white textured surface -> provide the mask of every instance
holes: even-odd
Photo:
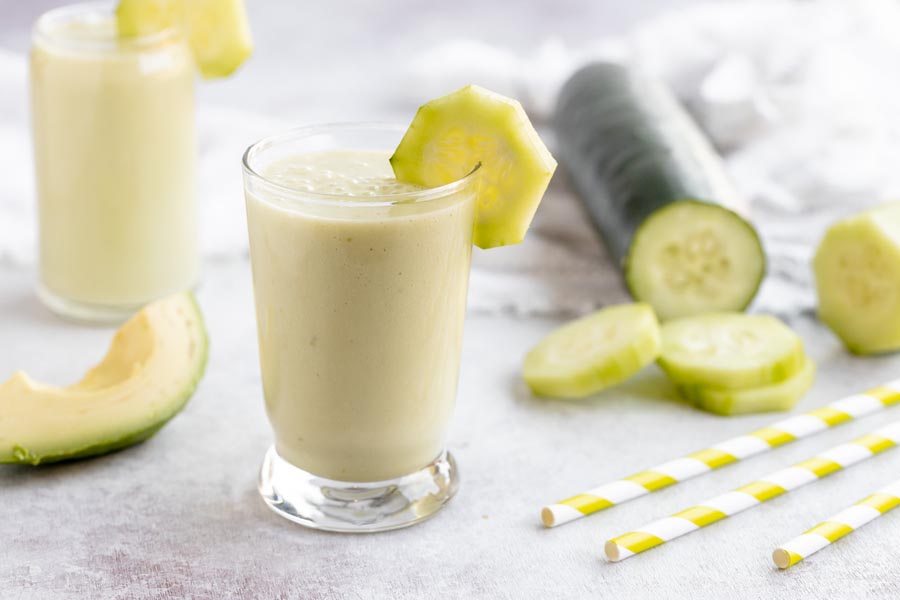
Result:
[[[213,347],[207,376],[186,411],[149,442],[117,454],[75,464],[40,468],[0,467],[0,598],[258,598],[490,598],[544,598],[633,597],[784,599],[810,597],[825,584],[835,598],[895,598],[900,592],[898,573],[900,514],[892,514],[783,575],[769,563],[770,548],[896,478],[900,457],[895,450],[619,565],[600,562],[603,541],[873,429],[899,409],[851,423],[579,521],[547,531],[539,523],[539,506],[580,491],[592,482],[613,479],[771,421],[771,415],[722,419],[682,404],[656,367],[621,387],[582,402],[532,399],[517,378],[522,351],[560,321],[477,316],[468,319],[459,404],[448,440],[462,467],[461,493],[435,519],[409,530],[361,537],[316,533],[296,527],[269,512],[255,494],[255,473],[270,437],[261,402],[248,266],[243,262],[209,268],[199,297],[209,322]],[[74,379],[105,350],[110,331],[65,324],[47,314],[34,300],[28,271],[0,269],[0,373],[22,368],[45,380],[63,383]],[[850,358],[820,326],[804,318],[794,322],[821,368],[819,380],[797,410],[808,410],[897,372],[900,357]]]
[[[897,476],[900,458],[896,450],[621,564],[602,563],[602,541],[869,431],[900,413],[897,407],[550,531],[539,525],[539,506],[581,492],[586,486],[624,476],[771,422],[771,415],[727,419],[699,412],[681,403],[658,369],[650,368],[628,384],[584,401],[544,401],[531,398],[517,376],[523,352],[562,320],[503,315],[517,306],[540,312],[556,306],[571,312],[588,308],[566,295],[572,280],[584,279],[596,295],[589,304],[607,302],[622,292],[610,287],[611,269],[560,180],[542,210],[529,246],[480,255],[481,274],[472,280],[472,297],[488,299],[468,319],[459,404],[448,440],[461,465],[463,483],[459,495],[435,519],[408,530],[358,537],[310,532],[282,520],[266,509],[255,493],[256,471],[270,437],[261,399],[248,265],[241,255],[220,256],[208,266],[199,298],[209,320],[213,348],[207,375],[187,410],[145,445],[82,463],[41,468],[0,467],[0,600],[106,598],[595,598],[785,599],[808,598],[898,598],[900,513],[893,513],[783,574],[772,567],[769,556],[775,543],[818,522]],[[361,78],[376,65],[392,64],[430,41],[452,36],[481,37],[527,50],[539,31],[564,36],[575,45],[663,2],[536,2],[509,19],[508,6],[464,0],[443,14],[427,14],[401,38],[396,19],[424,6],[419,2],[287,4],[250,0],[261,47],[255,62],[233,80],[203,87],[204,102],[262,112],[296,124],[330,119],[399,118],[411,109],[387,96],[372,97]],[[72,382],[105,351],[111,331],[66,324],[48,315],[34,300],[30,270],[0,265],[0,379],[20,368],[50,382]],[[849,357],[829,333],[805,316],[792,318],[820,369],[816,385],[797,410],[817,407],[900,373],[900,356],[865,359]],[[2,44],[17,51],[25,46],[25,29],[38,2],[0,0]],[[235,179],[209,188],[214,209],[241,214],[236,149],[209,139],[210,151],[233,157]],[[555,273],[520,264],[523,252],[552,254],[555,262],[573,265],[567,273]],[[0,132],[1,157],[23,152],[23,141]],[[27,179],[7,170],[20,192],[28,193]],[[509,287],[522,284],[525,297],[509,301]],[[294,45],[286,49],[266,40],[289,38]],[[557,236],[564,225],[571,224],[568,237]]]

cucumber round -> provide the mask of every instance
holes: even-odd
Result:
[[[520,243],[525,235],[557,165],[555,160],[541,140],[519,102],[475,85],[470,85],[421,106],[390,160],[395,175],[398,180],[432,188],[458,181],[473,171],[480,164],[477,208],[473,242],[483,249]]]
[[[670,204],[650,215],[636,230],[625,259],[624,271],[626,284],[633,296],[649,303],[655,308],[660,319],[665,320],[706,312],[743,310],[754,298],[764,275],[765,263],[761,243],[754,229],[738,215],[723,206],[690,200],[682,200]]]
[[[662,347],[658,363],[677,385],[697,385],[736,389],[762,386],[783,381],[798,373],[806,360],[801,340],[793,331],[776,318],[766,315],[748,315],[740,313],[720,313],[683,318],[665,323],[661,330]]]
[[[900,203],[877,208],[838,222],[829,228],[815,255],[813,262],[819,306],[819,316],[841,339],[850,351],[857,354],[872,354],[900,350]]]
[[[660,348],[660,335],[658,322],[652,308],[645,303],[613,305],[567,324],[548,335],[526,355],[523,368],[523,377],[530,388],[537,396],[576,398],[587,396],[629,378],[657,358]]]
[[[768,385],[734,390],[725,388],[697,385],[688,385],[678,386],[680,393],[699,408],[706,411],[726,416],[775,411],[786,411],[792,409],[800,398],[808,391],[814,380],[815,366],[812,360],[807,358],[799,372],[784,381]]]

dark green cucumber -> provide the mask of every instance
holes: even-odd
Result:
[[[625,282],[635,299],[649,303],[662,320],[714,311],[744,310],[754,297],[765,273],[765,254],[753,226],[733,210],[741,208],[741,201],[720,160],[706,139],[668,90],[653,80],[641,78],[620,65],[597,62],[577,72],[562,88],[555,117],[558,154],[576,193],[581,197],[614,260],[622,267]]]

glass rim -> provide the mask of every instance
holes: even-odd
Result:
[[[470,185],[480,171],[481,163],[476,164],[471,171],[461,178],[450,183],[435,187],[403,192],[366,196],[362,199],[344,194],[327,193],[303,190],[276,182],[260,173],[251,163],[256,154],[284,143],[323,134],[334,132],[364,131],[405,132],[407,127],[394,123],[374,121],[362,121],[358,122],[337,122],[296,127],[263,138],[250,145],[242,155],[242,168],[245,176],[284,196],[303,204],[315,204],[331,206],[371,208],[408,204],[418,204],[447,197]]]
[[[32,29],[32,39],[71,50],[99,51],[138,50],[149,48],[181,36],[181,29],[179,25],[170,26],[154,33],[132,37],[120,37],[117,33],[113,35],[85,39],[77,36],[61,33],[56,25],[73,22],[85,21],[84,17],[88,15],[99,15],[115,19],[115,3],[108,1],[98,1],[69,4],[49,10],[39,16]]]

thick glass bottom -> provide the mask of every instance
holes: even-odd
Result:
[[[302,470],[281,458],[273,445],[266,454],[260,473],[258,490],[271,509],[283,517],[310,528],[340,532],[376,532],[406,527],[424,520],[435,514],[458,490],[458,473],[456,464],[450,452],[444,451],[430,464],[416,472],[392,480],[362,483],[341,482],[318,477]]]
[[[45,306],[54,313],[63,318],[80,322],[100,324],[115,324],[122,323],[143,307],[143,303],[132,305],[111,305],[88,303],[68,299],[57,295],[47,289],[43,284],[39,282],[36,291],[38,297]]]

